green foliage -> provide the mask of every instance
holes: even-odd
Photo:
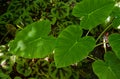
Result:
[[[85,0],[83,1],[78,4],[77,4],[73,10],[73,15],[77,17],[81,17],[82,21],[81,20],[80,26],[84,28],[85,29],[89,29],[90,30],[98,25],[104,21],[108,16],[112,10],[112,9],[114,5],[114,1],[112,0]]]
[[[120,61],[115,55],[113,52],[107,52],[105,55],[105,61],[99,60],[95,61],[93,64],[93,69],[96,74],[97,74],[100,79],[119,79],[120,78],[119,73],[120,73],[119,69],[120,71],[119,65],[120,67]]]
[[[48,21],[39,21],[41,22],[37,22],[30,24],[32,25],[29,25],[23,30],[18,33],[17,34],[15,40],[10,43],[10,51],[14,54],[25,57],[30,58],[42,58],[51,53],[54,47],[55,41],[56,40],[52,37],[48,37],[48,35],[50,32],[50,22]],[[27,52],[29,53],[26,53]]]
[[[50,66],[48,72],[49,70],[50,77],[53,79],[69,79],[72,74],[72,70],[70,70],[70,67],[58,68],[55,67],[55,63],[54,62],[49,65]]]
[[[13,0],[7,5],[9,5],[5,12],[0,13],[1,14],[0,19],[0,37],[2,37],[0,40],[0,44],[6,44],[4,45],[0,45],[0,78],[25,79],[81,79],[119,79],[120,67],[119,69],[120,63],[120,44],[119,46],[120,38],[120,30],[118,29],[120,17],[120,9],[118,5],[119,0],[68,0],[70,1],[64,0]]]
[[[113,50],[118,58],[120,58],[120,52],[119,54],[120,50],[120,44],[119,46],[120,40],[120,34],[111,34],[109,37],[109,42]]]
[[[23,74],[24,76],[29,76],[32,73],[32,70],[27,63],[23,63],[27,61],[24,61],[24,60],[22,61],[23,60],[17,62],[17,66],[16,66],[16,69],[20,74]],[[24,61],[24,62],[23,62]]]
[[[114,8],[111,14],[111,17],[114,18],[112,24],[113,26],[112,27],[116,29],[117,29],[120,23],[119,20],[120,20],[120,16],[119,11],[120,13],[120,7],[116,7],[118,6],[114,7]]]
[[[11,78],[9,76],[5,74],[1,71],[0,72],[0,78],[2,79],[6,79]]]
[[[58,18],[58,19],[63,18],[64,18],[69,15],[69,6],[62,2],[61,2],[54,4],[55,6],[55,8],[51,9],[52,16]]]
[[[92,51],[95,46],[95,40],[91,37],[86,36],[86,37],[81,38],[82,32],[81,28],[79,28],[81,27],[76,25],[73,25],[69,26],[62,32],[61,33],[58,37],[56,46],[55,51],[55,62],[57,67],[61,67],[70,65],[71,64],[75,63],[83,59],[87,56],[90,51]],[[89,47],[89,48],[87,47],[88,45]],[[89,42],[89,46],[88,44]]]
[[[22,79],[20,77],[16,77],[13,79]]]

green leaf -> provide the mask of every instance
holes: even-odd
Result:
[[[30,67],[27,63],[24,63],[24,61],[19,61],[17,64],[16,68],[17,72],[25,76],[28,76],[32,73],[32,69]]]
[[[29,25],[21,31],[17,33],[15,40],[13,40],[10,44],[10,52],[12,52],[14,54],[28,58],[42,58],[49,54],[53,51],[55,40],[56,39],[47,35],[50,33],[50,22],[48,20],[44,20],[46,21],[35,22]]]
[[[115,18],[112,23],[112,27],[116,29],[119,27],[120,23],[120,17],[116,18]]]
[[[112,23],[112,27],[116,29],[117,29],[120,24],[120,7],[114,7],[113,12],[112,10],[111,16],[114,18]]]
[[[72,13],[74,16],[83,18],[80,24],[84,29],[92,29],[93,28],[104,21],[108,16],[112,10],[112,9],[114,6],[114,1],[112,0],[83,0],[83,1],[76,5],[74,8]]]
[[[61,68],[57,68],[55,67],[55,63],[53,61],[49,66],[48,72],[49,74],[52,79],[70,79],[71,74],[72,76],[72,71],[70,66],[68,67]]]
[[[108,64],[111,69],[112,73],[115,73],[113,75],[118,79],[120,78],[120,74],[119,76],[120,70],[120,59],[118,59],[116,55],[114,54],[116,53],[110,52],[106,53],[105,56],[106,63],[108,63]],[[114,77],[113,79],[115,79]]]
[[[119,17],[120,19],[120,7],[116,6],[117,7],[114,7],[111,13],[111,16],[117,18]]]
[[[93,63],[93,69],[95,73],[99,78],[100,79],[119,79],[120,77],[119,72],[120,74],[120,60],[116,57],[114,53],[110,52],[107,52],[105,55],[105,62],[101,60],[98,60]]]
[[[21,77],[17,76],[13,79],[23,79]]]
[[[113,51],[114,51],[118,58],[120,58],[120,34],[119,34],[115,33],[117,34],[112,34],[109,36],[109,40],[110,46],[111,46]]]
[[[0,79],[10,79],[9,75],[4,73],[3,72],[0,68]]]
[[[64,67],[77,62],[83,59],[87,56],[90,51],[92,51],[95,45],[95,40],[91,37],[88,36],[81,38],[82,33],[82,29],[81,31],[80,26],[74,25],[70,25],[72,26],[68,26],[59,36],[57,40],[57,44],[55,45],[57,45],[55,49],[55,63],[57,67]]]

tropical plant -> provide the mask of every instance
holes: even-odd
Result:
[[[67,3],[63,1],[59,2],[56,0],[50,0],[48,4],[42,6],[41,11],[43,8],[43,12],[41,12],[41,17],[34,20],[35,22],[31,19],[31,24],[27,24],[26,27],[22,27],[22,30],[18,31],[17,32],[14,39],[9,42],[9,50],[10,54],[13,54],[19,57],[29,58],[32,63],[35,62],[39,61],[39,62],[38,62],[41,67],[45,65],[40,65],[40,63],[39,59],[42,59],[48,57],[48,59],[52,60],[53,61],[46,62],[45,66],[49,66],[48,73],[47,71],[45,75],[44,72],[35,71],[41,73],[36,76],[36,78],[39,78],[40,74],[44,74],[44,75],[40,77],[43,79],[47,78],[56,79],[79,79],[78,75],[80,75],[76,72],[73,77],[73,71],[69,70],[72,66],[77,66],[81,63],[78,62],[88,62],[88,61],[92,63],[91,65],[93,69],[93,71],[97,76],[100,79],[120,79],[119,72],[120,74],[120,67],[119,69],[120,63],[120,44],[119,46],[120,40],[120,33],[119,26],[120,14],[119,1],[117,0],[83,0],[78,2],[73,0],[68,1],[68,3]],[[27,77],[31,76],[32,69],[31,65],[26,64],[21,62],[18,62],[16,68],[17,66],[17,71]],[[24,65],[27,65],[27,69],[24,71],[19,69],[24,66],[25,67]],[[34,0],[37,2],[41,1],[44,3],[46,3],[42,0]],[[87,79],[93,79],[88,76],[84,78]],[[28,11],[31,9],[29,8],[25,8],[27,9],[23,11]],[[37,8],[38,7],[37,3],[35,3]],[[24,12],[27,13],[31,13],[29,12]],[[27,62],[29,61],[25,61],[23,62]],[[29,73],[27,72],[30,71]]]

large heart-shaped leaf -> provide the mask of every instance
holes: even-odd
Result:
[[[112,0],[84,0],[78,4],[74,7],[73,12],[72,14],[77,17],[82,17],[83,18],[80,24],[84,29],[92,29],[93,28],[104,21],[108,16],[112,10],[112,9],[114,6],[114,1]]]
[[[68,26],[59,36],[57,40],[57,45],[55,49],[55,62],[57,67],[62,67],[67,66],[71,64],[75,63],[83,59],[87,56],[90,51],[92,51],[95,45],[95,40],[91,37],[88,36],[81,38],[82,33],[82,29],[81,31],[80,26],[74,25],[70,25],[72,26]]]
[[[109,37],[109,42],[113,50],[119,59],[120,57],[120,34],[116,34],[118,33],[114,34],[111,34]]]
[[[15,40],[13,40],[10,44],[10,51],[14,54],[25,57],[30,58],[40,58],[44,57],[53,51],[55,40],[53,37],[49,37],[48,35],[50,31],[50,22],[48,20],[44,20],[46,21],[35,22],[27,26],[21,31],[17,33]]]
[[[98,60],[93,63],[93,69],[95,73],[99,78],[100,79],[119,79],[120,77],[119,72],[120,74],[120,60],[116,57],[114,53],[110,52],[107,52],[105,55],[105,62],[101,60]]]

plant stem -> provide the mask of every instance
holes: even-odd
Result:
[[[103,42],[98,44],[94,47],[96,47],[100,45],[105,44]]]
[[[88,35],[90,31],[90,29],[86,34],[87,37]]]
[[[89,58],[93,60],[97,60],[96,59],[90,56],[86,56]]]
[[[105,30],[100,34],[96,40],[97,43],[98,41],[101,37],[106,31],[109,27],[110,29],[110,26],[113,24],[110,24],[107,28],[103,29]]]

